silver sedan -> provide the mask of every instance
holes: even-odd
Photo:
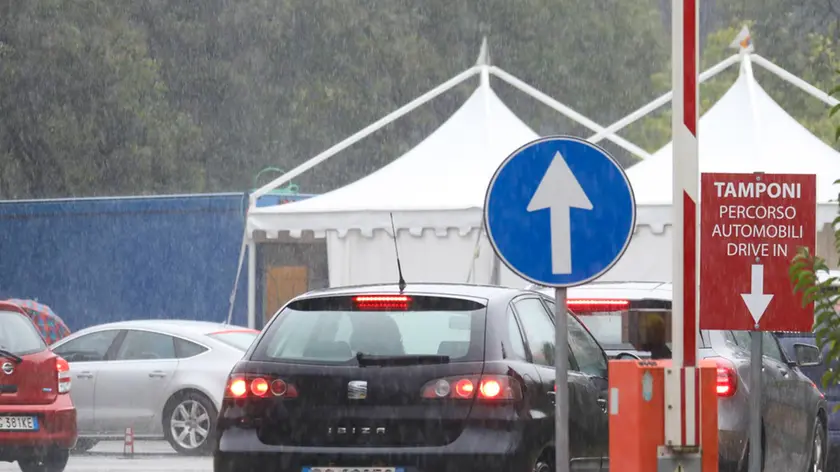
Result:
[[[136,439],[166,439],[180,454],[202,454],[211,451],[216,418],[222,398],[228,374],[257,336],[258,331],[223,324],[183,320],[143,320],[103,324],[78,331],[54,344],[51,349],[70,363],[73,385],[71,396],[76,407],[79,437],[77,450],[89,450],[100,440],[123,439],[127,428],[132,428]]]

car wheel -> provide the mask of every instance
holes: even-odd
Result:
[[[824,472],[825,470],[827,442],[825,430],[821,419],[817,418],[814,425],[813,441],[811,451],[809,465],[805,472]]]
[[[191,392],[177,396],[168,402],[164,412],[164,437],[179,454],[188,455],[201,455],[209,453],[212,449],[217,412],[215,407],[211,401],[203,395],[195,392]]]
[[[83,453],[87,452],[97,445],[99,441],[98,439],[86,438],[78,438],[76,444],[70,452],[77,453]]]
[[[535,472],[552,472],[554,467],[554,462],[552,456],[552,454],[547,451],[545,451],[537,458],[533,466],[532,471]]]
[[[63,472],[67,464],[69,456],[69,450],[55,450],[50,452],[44,457],[31,458],[18,460],[18,464],[22,472]]]

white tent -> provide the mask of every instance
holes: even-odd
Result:
[[[739,56],[740,74],[734,84],[700,119],[698,131],[699,145],[699,164],[701,172],[753,173],[757,171],[769,173],[817,174],[818,229],[830,223],[837,214],[838,189],[833,182],[840,177],[840,154],[811,133],[788,114],[762,89],[752,73],[752,55],[744,53]],[[603,278],[611,280],[671,280],[672,270],[670,224],[671,217],[673,148],[670,143],[649,157],[626,170],[634,191],[638,212],[636,232],[630,246],[620,262]],[[820,255],[829,255],[824,250],[833,249],[824,231],[818,243]],[[760,65],[768,64],[765,58],[755,57]]]
[[[409,283],[421,281],[495,283],[525,286],[525,282],[501,266],[483,235],[482,210],[486,188],[496,169],[509,154],[538,136],[506,107],[490,87],[489,78],[491,74],[506,82],[640,157],[647,158],[649,154],[504,71],[489,64],[484,43],[477,65],[264,186],[252,194],[245,237],[249,250],[249,326],[255,324],[256,278],[255,245],[286,235],[295,238],[309,232],[316,238],[326,238],[330,286],[365,283],[396,282],[397,277],[391,221],[392,214],[405,278]],[[475,74],[480,76],[480,85],[463,105],[443,125],[414,148],[377,172],[339,189],[304,201],[275,206],[257,208],[253,203],[260,196],[297,176]]]
[[[309,230],[327,237],[330,286],[365,283],[395,282],[397,277],[390,223],[391,214],[399,234],[398,239],[405,278],[413,282],[435,281],[464,282],[474,261],[474,253],[482,222],[482,210],[486,187],[496,169],[510,153],[538,136],[503,104],[487,83],[482,82],[466,102],[441,126],[413,149],[383,168],[351,184],[320,196],[289,204],[251,209],[248,220],[248,232],[265,232],[269,238],[283,230],[294,234]],[[491,250],[483,248],[483,256],[476,262],[486,270],[475,271],[484,275],[475,281],[489,282]]]

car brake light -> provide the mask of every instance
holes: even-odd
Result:
[[[56,367],[58,387],[58,393],[63,394],[68,393],[71,388],[71,377],[69,364],[63,357],[56,357]]]
[[[250,389],[253,394],[260,397],[264,396],[268,393],[269,389],[269,384],[265,379],[261,378],[257,378],[253,380],[252,379]]]
[[[728,360],[717,358],[715,360],[717,364],[716,392],[719,397],[730,397],[734,396],[737,390],[737,375],[733,364]]]
[[[269,396],[287,398],[295,398],[299,395],[295,386],[277,378],[269,378],[254,376],[240,375],[231,376],[225,390],[225,397],[235,399],[243,399],[251,397],[263,398]]]
[[[378,310],[401,311],[407,310],[412,298],[405,295],[359,295],[352,298],[357,309],[362,310]]]
[[[425,384],[421,390],[421,397],[429,399],[469,399],[476,398],[486,400],[520,400],[522,396],[521,384],[515,378],[502,375],[484,375],[478,376],[450,377],[433,380]]]
[[[227,390],[233,398],[242,398],[246,396],[248,391],[247,382],[243,379],[234,379],[230,382]]]
[[[630,304],[629,300],[613,299],[567,299],[567,307],[571,310],[577,313],[589,313],[604,312],[623,311],[628,309]]]

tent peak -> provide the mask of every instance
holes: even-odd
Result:
[[[480,66],[487,67],[491,65],[488,45],[487,36],[483,36],[478,56],[475,65]]]
[[[730,44],[729,47],[734,49],[738,49],[739,53],[743,55],[755,52],[754,51],[754,47],[751,35],[748,26],[745,24]]]

